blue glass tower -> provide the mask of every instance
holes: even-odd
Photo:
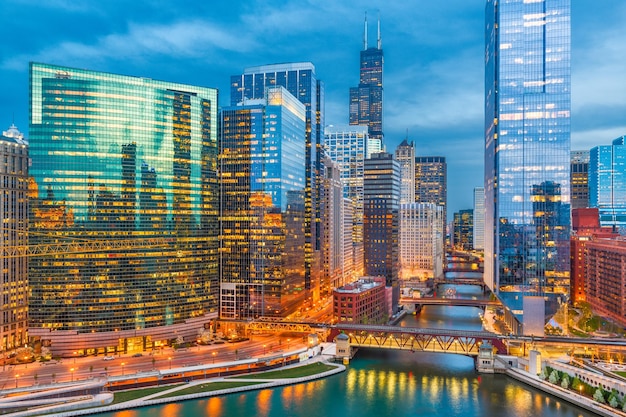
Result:
[[[570,130],[570,0],[512,0],[508,1],[486,0],[485,107],[485,173],[486,215],[485,280],[505,305],[505,317],[514,332],[540,332],[543,328],[543,320],[554,312],[559,298],[563,301],[567,297],[569,284]],[[525,309],[523,305],[545,306],[545,313],[541,308]]]
[[[598,208],[600,217],[601,226],[613,226],[617,228],[626,227],[626,135],[614,140],[611,145],[604,145],[595,147],[590,150],[588,173],[589,199],[589,207]]]
[[[276,87],[267,88],[263,99],[247,100],[237,106],[225,107],[221,112],[220,169],[221,187],[221,260],[220,316],[224,318],[243,319],[265,316],[286,316],[300,306],[306,295],[305,288],[305,160],[305,106],[284,88]]]

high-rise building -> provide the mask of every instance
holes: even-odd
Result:
[[[586,243],[587,267],[586,298],[593,311],[599,315],[608,318],[622,327],[626,326],[626,290],[626,275],[623,266],[626,262],[626,241],[613,239],[597,239]]]
[[[485,116],[485,192],[486,198],[485,281],[505,305],[505,318],[513,332],[542,335],[545,319],[554,313],[559,301],[565,301],[569,292],[570,166],[570,0],[507,1],[487,0],[486,9]]]
[[[590,150],[590,155],[588,173],[589,201],[589,207],[599,208],[600,222],[601,226],[611,226],[617,229],[625,228],[626,222],[626,135],[613,140],[612,145],[603,145],[595,147]]]
[[[473,209],[466,209],[454,213],[453,222],[453,247],[460,250],[467,251],[472,250],[473,238]]]
[[[338,166],[326,155],[322,161],[320,181],[321,221],[322,261],[321,289],[322,297],[329,297],[333,289],[352,281],[351,277],[352,253],[349,254],[349,259],[345,258],[346,253],[344,249],[345,239],[345,226],[343,187]],[[348,244],[352,248],[351,238]],[[351,266],[346,269],[346,265]]]
[[[218,269],[219,206],[217,172],[217,94],[216,89],[37,63],[30,64],[30,155],[31,161],[30,244],[46,254],[30,258],[29,338],[39,340],[60,355],[139,351],[157,347],[176,337],[194,341],[198,330],[217,317],[219,284]]]
[[[380,20],[378,20],[378,32],[377,43],[375,47],[368,47],[368,24],[366,15],[365,19],[363,49],[360,53],[360,79],[358,87],[350,87],[349,112],[349,125],[367,125],[369,134],[369,149],[382,151],[384,147],[382,145],[384,137],[383,128],[383,62],[384,64],[380,26]]]
[[[243,74],[231,76],[231,91],[230,102],[231,106],[235,106],[246,99],[258,99],[263,98],[267,87],[283,86],[306,107],[306,159],[305,166],[306,170],[305,205],[305,250],[306,264],[305,289],[309,291],[314,299],[319,295],[314,291],[319,285],[319,277],[316,272],[320,270],[320,260],[319,256],[320,244],[320,208],[317,178],[319,174],[321,162],[321,151],[324,121],[324,86],[322,81],[317,79],[314,65],[309,62],[289,63],[265,65],[246,68]]]
[[[415,158],[415,202],[422,203],[432,203],[442,207],[443,211],[442,222],[440,226],[441,230],[442,241],[445,242],[446,236],[447,210],[447,167],[446,158],[441,156],[419,156]]]
[[[401,173],[401,181],[400,204],[409,204],[415,202],[415,150],[413,142],[408,143],[406,139],[396,148],[395,155],[395,159],[399,162]]]
[[[262,99],[247,100],[237,106],[226,107],[221,110],[220,121],[221,248],[220,318],[247,319],[262,316],[286,316],[301,306],[306,295],[304,290],[305,274],[305,235],[306,139],[306,107],[283,87],[275,86],[266,89]]]
[[[424,281],[430,278],[438,278],[443,276],[444,251],[440,225],[443,221],[443,207],[430,203],[411,203],[400,205],[399,218],[399,278],[404,281]]]
[[[473,219],[474,223],[473,232],[473,250],[484,250],[485,228],[485,216],[484,193],[484,187],[476,187],[474,190],[474,200]]]
[[[338,166],[344,189],[343,193],[344,197],[349,198],[353,203],[353,221],[352,232],[354,272],[358,277],[364,275],[363,252],[363,192],[364,170],[368,134],[366,126],[326,126],[324,137],[324,151]]]
[[[13,123],[8,130],[3,132],[0,138],[0,156],[3,162],[0,166],[0,176],[2,180],[0,187],[0,218],[2,222],[2,229],[0,235],[0,260],[2,267],[0,283],[0,353],[23,346],[28,342],[27,333],[28,303],[28,266],[27,257],[23,250],[28,244],[28,173],[29,167],[28,142]]]
[[[590,155],[590,151],[571,151],[571,165],[570,172],[571,194],[571,206],[572,210],[580,208],[585,208],[589,207],[589,195],[588,170]]]
[[[400,189],[400,166],[390,153],[380,152],[365,161],[364,184],[364,244],[365,274],[369,276],[385,276],[387,287],[391,287],[392,295],[391,311],[396,312],[398,304],[400,291],[398,281],[398,216]]]

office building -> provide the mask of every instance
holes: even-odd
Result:
[[[2,265],[2,278],[0,282],[0,354],[23,346],[28,343],[27,332],[28,306],[28,266],[27,257],[24,251],[28,244],[28,171],[29,167],[28,142],[13,123],[8,130],[3,132],[0,138],[0,156],[3,162],[0,166],[1,185],[0,202],[0,219],[2,219],[2,230],[0,234],[0,246],[3,250],[0,254],[0,261]]]
[[[398,217],[400,186],[400,167],[391,154],[382,152],[374,155],[365,161],[364,182],[364,244],[365,274],[369,276],[384,276],[386,280],[386,286],[391,288],[392,294],[392,311],[396,312],[399,299],[398,268]]]
[[[305,255],[306,259],[305,287],[313,302],[319,295],[314,289],[319,288],[320,248],[320,206],[318,185],[316,181],[319,174],[321,162],[321,151],[324,121],[324,86],[322,81],[317,78],[314,65],[309,62],[298,62],[257,66],[244,69],[243,74],[231,76],[230,105],[235,106],[247,99],[263,99],[267,87],[281,86],[285,88],[306,107],[306,158],[305,217]]]
[[[484,250],[485,228],[485,216],[484,193],[484,187],[476,187],[474,190],[474,199],[473,220],[474,224],[473,229],[473,250],[480,251]]]
[[[198,330],[217,317],[219,280],[218,265],[217,96],[216,89],[37,63],[30,63],[30,174],[32,179],[29,223],[30,245],[41,249],[46,254],[29,258],[30,299],[29,304],[29,337],[51,348],[53,354],[66,355],[140,351],[165,345],[173,339],[195,340]]]
[[[418,156],[415,160],[415,202],[422,203],[433,203],[443,208],[443,221],[441,225],[441,235],[444,243],[446,239],[447,207],[447,165],[445,157],[437,156]]]
[[[322,161],[320,180],[321,224],[322,259],[321,290],[322,298],[330,297],[332,290],[352,281],[352,253],[350,250],[348,259],[344,247],[346,243],[352,248],[351,233],[349,242],[345,242],[345,224],[343,187],[338,166],[326,155]],[[348,228],[348,232],[351,232],[351,223]],[[351,214],[348,219],[352,220]]]
[[[400,166],[401,178],[400,204],[409,204],[415,202],[415,148],[413,142],[409,144],[405,138],[396,149],[395,154],[395,158],[398,162]]]
[[[444,251],[441,233],[441,225],[443,221],[443,207],[430,203],[412,203],[400,205],[399,218],[399,278],[403,281],[425,281],[430,278],[438,278],[443,276]]]
[[[326,126],[324,137],[324,151],[338,167],[343,185],[343,196],[353,201],[353,221],[352,232],[354,272],[356,276],[364,275],[363,244],[363,192],[364,170],[366,155],[366,149],[368,141],[368,130],[366,126]]]
[[[588,174],[589,200],[589,207],[599,208],[600,222],[601,226],[612,226],[617,230],[626,227],[626,144],[624,143],[626,136],[622,136],[612,141],[612,145],[603,145],[594,147],[590,151]]]
[[[587,258],[587,267],[586,298],[593,311],[600,316],[608,318],[622,327],[626,327],[626,273],[623,266],[626,262],[626,241],[613,239],[597,239],[588,242],[586,246]]]
[[[469,251],[472,249],[473,241],[473,230],[474,226],[473,213],[473,209],[466,209],[454,213],[453,220],[453,248],[465,251]]]
[[[543,334],[544,321],[556,311],[559,299],[563,300],[569,294],[570,164],[570,0],[506,1],[486,0],[485,110],[485,281],[505,306],[505,319],[514,333]]]
[[[368,47],[368,24],[366,15],[364,30],[363,49],[360,53],[360,78],[358,87],[351,87],[349,93],[349,125],[368,125],[369,139],[368,149],[371,149],[368,159],[375,150],[384,151],[383,142],[384,138],[383,127],[383,62],[384,64],[380,26],[380,20],[378,20],[378,30],[377,43],[375,47]]]
[[[222,108],[220,116],[221,257],[220,318],[247,319],[268,316],[284,317],[300,308],[305,298],[305,255],[306,119],[306,107],[282,86],[268,88],[261,99],[246,100],[239,105]]]
[[[589,241],[608,238],[613,239],[619,237],[619,234],[613,231],[611,227],[601,227],[599,220],[599,213],[597,208],[580,208],[578,209],[572,209],[572,230],[570,248],[571,270],[570,299],[573,304],[587,301],[586,291],[587,279],[587,251],[586,246]]]
[[[571,194],[571,206],[572,210],[576,209],[589,207],[589,196],[588,171],[590,155],[590,151],[571,151],[571,166],[570,170]]]
[[[385,324],[388,319],[387,309],[385,304],[386,300],[385,277],[362,277],[356,281],[336,289],[333,292],[333,312],[334,320],[339,323],[360,324]]]

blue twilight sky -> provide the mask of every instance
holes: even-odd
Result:
[[[311,61],[326,87],[326,124],[345,124],[348,117],[348,88],[359,83],[359,52],[362,48],[364,12],[369,12],[369,45],[376,43],[376,15],[380,13],[384,56],[384,130],[387,149],[392,152],[406,135],[415,142],[417,155],[442,155],[448,159],[448,213],[472,207],[472,190],[483,182],[484,0],[396,0],[378,1],[356,0],[232,0],[228,1],[166,0],[2,0],[0,7],[0,92],[0,129],[5,130],[13,120],[21,131],[28,135],[28,61],[34,61],[190,84],[220,88],[220,106],[229,104],[229,76],[243,72],[243,67],[284,62]],[[587,149],[626,134],[626,0],[572,0],[572,149]]]

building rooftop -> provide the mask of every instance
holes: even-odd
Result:
[[[347,284],[342,287],[336,289],[335,291],[341,293],[359,293],[367,291],[378,286],[385,286],[385,277],[363,277],[358,280],[349,284]]]

